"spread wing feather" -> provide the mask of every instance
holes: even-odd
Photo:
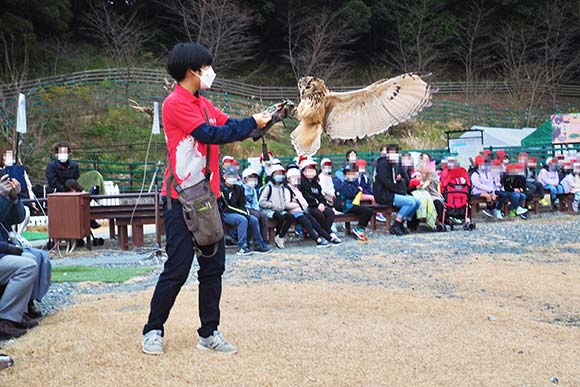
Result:
[[[426,107],[430,106],[433,92],[431,86],[421,79],[420,75],[409,73],[392,78],[378,81],[363,89],[347,92],[330,92],[326,97],[326,114],[323,124],[323,128],[332,139],[359,139],[384,132],[393,126],[410,119]]]

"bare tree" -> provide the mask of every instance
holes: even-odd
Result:
[[[580,52],[577,48],[577,43],[580,36],[580,10],[565,1],[558,0],[544,8],[538,31],[538,61],[545,67],[546,79],[545,86],[552,99],[552,104],[556,108],[559,88],[562,84],[571,80],[580,66]]]
[[[94,34],[94,37],[101,43],[109,57],[113,59],[118,66],[131,65],[135,64],[138,59],[141,55],[143,47],[151,38],[151,33],[147,29],[146,25],[139,21],[136,17],[137,11],[128,16],[118,13],[106,2],[101,2],[99,5],[92,1],[89,11],[84,15],[83,20],[86,29]]]
[[[344,8],[337,11],[323,10],[314,14],[311,9],[299,9],[289,2],[286,21],[287,25],[287,52],[284,56],[289,63],[296,79],[306,75],[329,79],[346,70],[349,63],[347,59],[349,52],[347,47],[356,40],[356,32],[340,21]]]
[[[521,108],[526,107],[530,115],[545,92],[545,87],[548,76],[544,64],[537,55],[539,42],[537,21],[532,24],[521,27],[514,27],[506,22],[500,34],[500,41],[503,52],[503,67],[504,75],[507,79],[510,93],[513,98],[517,108]],[[531,122],[528,115],[527,125]]]
[[[11,142],[13,152],[16,148],[16,121],[12,118],[16,116],[18,101],[18,96],[28,75],[30,58],[29,49],[31,38],[27,33],[19,38],[13,34],[7,33],[0,33],[0,42],[2,49],[0,64],[0,82],[8,82],[0,88],[0,120],[2,124],[0,129],[7,140]]]
[[[478,95],[479,91],[474,86],[475,82],[479,79],[480,72],[490,63],[492,56],[490,49],[494,43],[492,39],[493,35],[489,28],[486,27],[486,22],[493,9],[486,9],[485,4],[485,0],[473,0],[470,7],[465,15],[458,20],[454,33],[456,40],[454,52],[463,65],[465,74],[465,97],[467,101],[471,101]]]
[[[389,52],[385,60],[399,71],[407,72],[412,71],[432,71],[445,54],[441,47],[450,37],[441,32],[441,20],[437,17],[441,10],[441,2],[434,0],[413,0],[400,3],[398,7],[393,10],[394,22],[394,37],[390,42],[394,48],[393,52]]]
[[[250,29],[255,21],[255,16],[241,7],[239,1],[235,0],[175,0],[171,1],[160,1],[168,10],[172,16],[171,25],[176,32],[191,42],[197,42],[208,48],[213,57],[215,65],[220,71],[229,70],[240,64],[256,58],[256,47],[259,41],[251,34]]]

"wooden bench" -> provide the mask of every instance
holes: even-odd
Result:
[[[557,198],[559,199],[559,203],[558,210],[562,212],[573,212],[573,208],[574,194],[572,193],[565,193],[563,194],[557,194]]]

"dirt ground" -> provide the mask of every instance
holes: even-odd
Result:
[[[239,346],[239,354],[229,356],[202,352],[195,349],[198,322],[196,286],[189,284],[179,296],[166,327],[166,354],[160,357],[145,356],[140,349],[141,328],[146,320],[152,289],[136,292],[78,296],[80,302],[44,319],[40,326],[2,349],[16,359],[17,365],[0,373],[0,386],[381,386],[550,386],[555,376],[561,385],[580,386],[580,247],[576,233],[573,242],[538,243],[527,249],[525,238],[512,238],[511,229],[529,234],[539,224],[515,223],[511,226],[483,226],[480,239],[458,232],[454,245],[471,246],[462,255],[446,254],[449,244],[436,235],[420,234],[412,242],[429,250],[420,258],[389,253],[385,247],[344,243],[344,247],[308,255],[298,249],[249,257],[232,258],[222,300],[222,332]],[[577,217],[562,227],[578,231]],[[276,274],[271,276],[243,276],[250,272]],[[490,250],[495,242],[496,254],[481,253]]]

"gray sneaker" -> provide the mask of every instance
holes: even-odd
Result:
[[[220,332],[214,331],[212,336],[210,336],[207,338],[200,337],[197,346],[198,349],[203,350],[209,350],[223,353],[228,354],[233,354],[237,352],[236,346],[228,342]]]
[[[163,354],[163,337],[161,334],[161,330],[152,330],[143,335],[142,341],[142,351],[147,354],[154,355],[159,355]]]

